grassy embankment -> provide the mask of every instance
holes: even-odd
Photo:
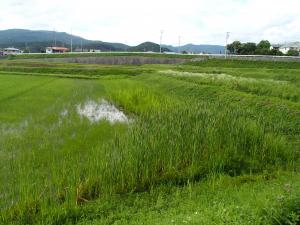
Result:
[[[1,183],[0,190],[1,219],[4,223],[27,224],[65,224],[69,223],[88,224],[173,224],[298,224],[300,212],[299,152],[300,140],[300,63],[247,62],[210,60],[205,62],[178,65],[112,66],[0,61],[0,158],[3,165],[0,170]],[[134,121],[129,124],[110,124],[104,121],[93,124],[76,114],[76,105],[91,99],[96,101],[104,97],[122,109]],[[67,116],[62,115],[67,110]]]
[[[43,53],[39,54],[24,54],[8,56],[8,59],[32,59],[53,58],[58,58],[79,57],[85,57],[114,56],[134,56],[149,57],[170,58],[181,58],[190,59],[200,57],[196,55],[178,54],[167,54],[153,53],[149,53],[119,52],[102,52],[100,53],[73,53],[53,54],[47,54]]]

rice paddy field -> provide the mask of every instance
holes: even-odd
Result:
[[[29,60],[13,59],[0,61],[0,224],[76,224],[80,225],[117,224],[199,224],[207,225],[224,224],[228,225],[235,224],[263,225],[267,224],[300,225],[300,62],[253,62],[233,60],[212,60],[172,65],[115,66],[36,62]]]

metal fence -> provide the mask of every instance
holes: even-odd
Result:
[[[227,55],[227,59],[245,60],[252,61],[262,61],[289,62],[300,62],[300,57],[284,56],[278,56],[260,55]],[[210,59],[225,59],[225,55],[223,54],[205,54],[207,55],[201,55],[205,58]],[[195,61],[197,61],[196,59]]]

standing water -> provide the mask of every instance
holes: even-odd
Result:
[[[114,105],[103,99],[102,98],[100,102],[98,102],[90,100],[82,104],[77,105],[77,113],[81,116],[83,116],[87,118],[93,123],[97,122],[101,120],[106,120],[113,124],[119,122],[124,123],[128,123],[128,119],[125,114],[114,106]]]

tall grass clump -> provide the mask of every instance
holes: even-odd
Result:
[[[272,61],[253,61],[247,60],[231,59],[227,60],[221,59],[208,59],[210,60],[206,60],[197,62],[188,62],[184,64],[188,65],[197,66],[208,67],[215,66],[213,67],[228,68],[264,68],[275,69],[273,68],[280,69],[299,69],[300,67],[300,66],[299,62],[292,62]]]
[[[105,164],[103,171],[102,182],[104,189],[114,192],[122,193],[126,192],[147,190],[154,185],[162,183],[170,183],[181,184],[191,180],[198,180],[205,177],[211,173],[226,173],[233,175],[256,172],[288,165],[292,160],[292,150],[283,138],[264,131],[264,126],[253,121],[239,116],[235,111],[223,111],[211,110],[207,104],[195,106],[187,105],[181,105],[173,109],[163,109],[159,111],[149,111],[142,114],[131,128],[128,133],[123,136],[118,136],[107,146]]]

